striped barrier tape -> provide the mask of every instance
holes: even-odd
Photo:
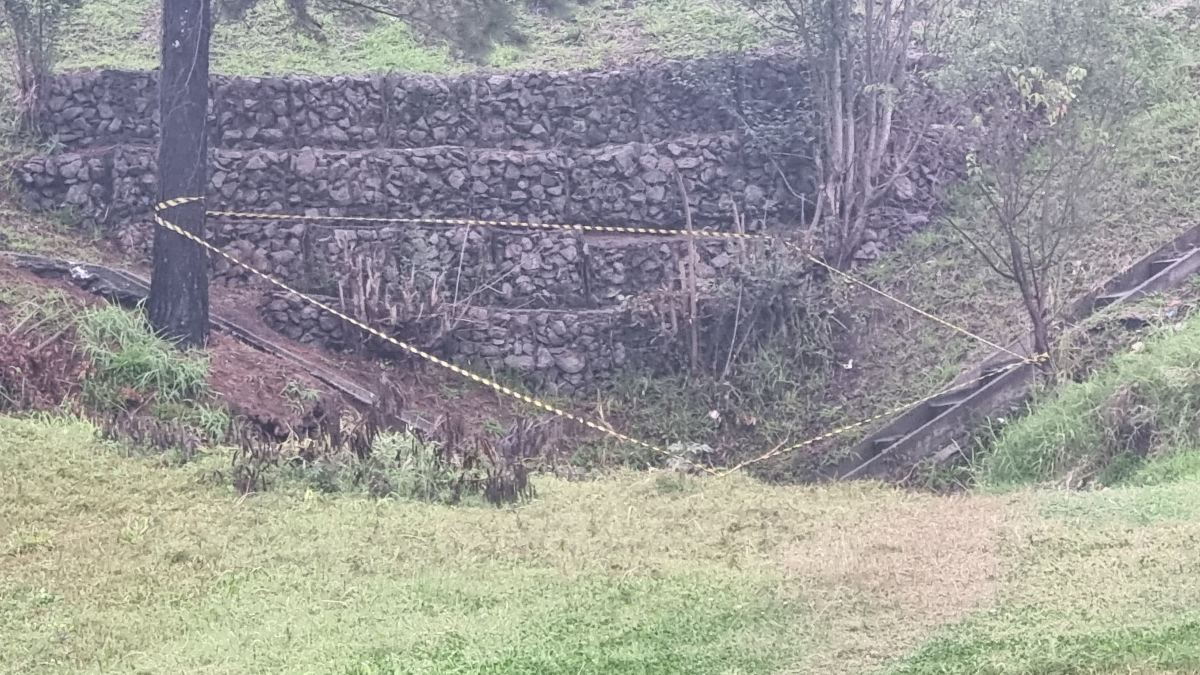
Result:
[[[1026,362],[1033,362],[1030,357],[1016,353],[961,326],[936,316],[823,261],[792,242],[774,235],[723,232],[708,230],[682,230],[659,228],[544,223],[507,220],[483,220],[460,218],[413,218],[338,216],[315,216],[279,213],[263,213],[219,210],[209,210],[206,214],[218,218],[303,221],[457,225],[480,227],[500,227],[583,232],[646,235],[659,235],[708,239],[751,241],[777,243],[797,252],[809,261],[833,274],[937,323],[960,333],[987,346]],[[203,200],[203,198],[180,198],[163,203],[169,207]]]
[[[162,212],[178,206],[204,201],[194,197],[165,200],[154,207],[154,219],[158,225],[218,255],[278,288],[406,352],[512,399],[627,443],[665,455],[670,455],[664,448],[618,431],[607,424],[594,421],[572,413],[528,394],[513,389],[485,376],[470,371],[384,333],[276,279],[182,228],[163,217]],[[855,423],[841,426],[799,443],[778,446],[767,452],[720,472],[706,468],[709,473],[723,477],[752,465],[829,440],[898,414],[948,393],[962,389],[970,383],[961,383]],[[829,265],[785,240],[767,235],[740,235],[746,238],[779,242],[797,251],[813,262],[865,288],[924,316],[1016,357],[1020,362],[1009,365],[1005,370],[1029,363],[1041,363],[1049,357],[1045,354],[1029,357],[1016,354],[966,330],[926,312]],[[621,228],[624,233],[668,233],[675,235],[690,236],[686,231],[637,228]],[[487,222],[498,223],[511,221],[473,221],[466,219],[440,219],[445,223],[476,225]],[[593,230],[581,230],[584,226],[551,226],[551,229],[573,229],[577,231],[612,230],[603,226],[593,226]],[[280,219],[283,214],[240,214],[249,217]],[[430,222],[416,219],[378,219],[393,222]],[[209,211],[214,216],[230,215],[235,212]],[[304,219],[325,220],[330,218],[303,216]],[[359,218],[345,217],[349,220],[364,220]],[[706,236],[699,231],[693,236]],[[722,235],[739,233],[707,233]]]
[[[666,450],[655,445],[616,431],[609,426],[576,415],[544,401],[506,386],[492,379],[461,367],[384,333],[319,300],[297,290],[220,249],[197,235],[187,231],[163,217],[162,212],[178,206],[199,201],[194,198],[180,198],[165,201],[156,206],[154,218],[158,225],[222,257],[281,290],[338,318],[345,322],[410,354],[510,398],[620,440],[658,453],[667,454]]]

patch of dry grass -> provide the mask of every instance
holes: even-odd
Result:
[[[946,498],[897,494],[898,498],[876,503],[874,508],[851,520],[827,523],[813,539],[792,545],[783,556],[789,580],[808,590],[815,612],[828,618],[823,638],[827,648],[814,655],[808,664],[813,672],[835,672],[847,661],[877,668],[918,645],[938,628],[988,605],[999,589],[1003,569],[1002,544],[1009,537],[1010,524],[1025,516],[1023,505],[1013,498]]]
[[[1006,562],[993,605],[944,632],[893,669],[898,673],[1200,673],[1200,587],[1195,572],[1200,566],[1197,482],[1193,480],[1146,488],[1126,488],[1080,493],[1026,493],[1030,505],[1041,511],[1041,517],[1016,520],[1003,551]]]

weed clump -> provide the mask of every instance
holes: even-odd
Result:
[[[443,504],[477,503],[484,501],[497,506],[529,500],[535,496],[529,466],[551,441],[547,424],[522,420],[498,438],[488,433],[467,433],[460,418],[444,418],[426,435],[381,422],[387,416],[376,407],[364,414],[352,407],[320,415],[316,427],[278,442],[237,433],[231,483],[243,494],[268,490],[272,483],[297,483],[323,493],[364,493],[376,499],[393,498]]]
[[[469,454],[459,454],[444,444],[419,437],[408,431],[389,431],[376,436],[364,457],[341,451],[326,452],[309,461],[295,460],[291,462],[293,476],[323,492],[330,493],[361,491],[375,498],[398,498],[431,503],[452,504],[476,502],[480,499],[495,505],[525,501],[535,495],[523,462],[513,462],[489,452],[482,446],[474,448]]]
[[[216,403],[207,381],[209,364],[207,357],[199,351],[180,352],[174,345],[155,334],[143,314],[109,306],[84,312],[76,321],[79,349],[91,364],[89,375],[83,382],[82,395],[84,404],[100,412],[134,414],[146,413],[159,420],[176,422],[192,428],[203,437],[214,442],[223,440],[230,425],[229,413]]]
[[[48,410],[57,408],[77,394],[77,384],[87,366],[73,349],[74,327],[68,319],[73,310],[66,297],[57,292],[31,297],[22,297],[10,289],[9,297],[0,297],[0,410]]]

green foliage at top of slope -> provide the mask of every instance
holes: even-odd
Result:
[[[603,0],[578,7],[568,18],[541,16],[518,9],[518,26],[527,39],[525,45],[499,45],[485,58],[485,67],[513,69],[532,68],[567,69],[598,66],[645,56],[675,57],[742,50],[760,45],[765,37],[753,15],[736,5],[718,0],[641,0],[635,3]],[[325,30],[325,40],[318,40],[298,30],[280,3],[264,2],[249,12],[244,21],[220,23],[214,32],[212,46],[213,72],[240,75],[255,75],[296,73],[331,74],[394,71],[449,73],[477,68],[479,64],[457,58],[447,44],[423,39],[403,23],[386,18],[365,22],[338,15],[315,14]],[[155,0],[86,0],[63,31],[59,68],[76,69],[105,67],[140,69],[155,67],[158,57],[159,2]]]

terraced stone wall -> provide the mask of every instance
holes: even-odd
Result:
[[[235,149],[320,147],[325,149],[412,148],[449,145],[514,149],[593,147],[636,142],[655,143],[682,135],[724,132],[736,128],[736,109],[792,111],[806,100],[803,65],[789,55],[770,54],[655,63],[608,71],[486,73],[447,77],[405,74],[323,77],[213,77],[211,84],[210,146]],[[42,132],[64,148],[103,147],[118,144],[154,144],[158,133],[157,72],[104,70],[63,74],[51,80],[41,121]]]
[[[800,225],[815,188],[814,170],[803,148],[764,148],[743,121],[800,119],[807,103],[804,67],[789,55],[769,54],[648,64],[612,71],[479,74],[450,77],[411,75],[215,79],[211,82],[209,209],[306,215],[306,219],[209,219],[209,239],[224,251],[307,292],[319,294],[443,356],[490,370],[512,370],[536,388],[572,394],[594,386],[628,365],[674,363],[662,324],[671,318],[652,308],[659,294],[679,292],[688,248],[682,239],[501,227],[471,227],[425,222],[439,218],[682,229],[689,213],[695,227],[729,230],[740,213],[749,230]],[[57,151],[28,158],[13,173],[26,202],[35,209],[68,209],[77,219],[104,229],[128,249],[148,251],[153,232],[149,214],[156,198],[157,78],[154,72],[96,71],[53,78],[40,126]],[[869,261],[927,223],[929,198],[946,178],[939,157],[933,157],[903,181],[870,230],[858,258]],[[286,297],[270,297],[261,309],[268,323],[292,338],[337,349],[353,346],[340,322]],[[711,240],[698,245],[697,277],[706,285],[733,268],[740,250],[733,243]],[[214,255],[214,277],[228,284],[251,283],[249,275]],[[329,217],[425,219],[421,222],[344,222]]]

